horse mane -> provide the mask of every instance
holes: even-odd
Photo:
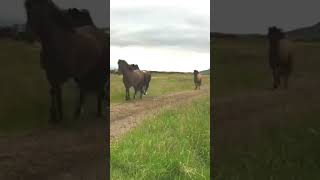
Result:
[[[93,22],[88,11],[86,10],[81,10],[81,11],[75,8],[70,8],[66,10],[61,9],[51,0],[26,0],[25,3],[25,8],[28,9],[33,6],[31,5],[37,4],[41,6],[46,6],[48,9],[50,16],[51,19],[46,21],[50,21],[53,22],[57,25],[59,26],[66,31],[73,32],[74,32],[74,28],[81,26],[78,24],[85,25],[93,25]]]
[[[70,9],[65,10],[66,15],[70,17],[72,24],[73,27],[79,27],[88,25],[93,26],[95,26],[92,19],[90,14],[88,10],[86,9],[68,8]]]
[[[128,67],[132,70],[140,70],[139,66],[136,64],[132,64]]]
[[[65,30],[67,31],[74,32],[74,28],[72,22],[72,18],[70,16],[66,15],[66,13],[50,0],[48,0],[48,4],[51,11],[53,20],[61,27]]]
[[[275,26],[271,26],[273,27],[269,27],[268,30],[268,37],[269,39],[274,38],[279,39],[277,40],[284,39],[286,36],[282,29],[279,28]]]
[[[119,59],[118,61],[118,65],[120,63],[124,63],[126,66],[130,66],[125,60]]]

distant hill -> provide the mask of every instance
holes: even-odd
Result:
[[[199,73],[206,75],[210,75],[210,69],[202,71]]]
[[[318,23],[308,27],[304,27],[293,30],[287,32],[287,34],[290,39],[297,40],[311,41],[315,40],[320,41],[320,22]]]
[[[235,34],[225,33],[215,32],[211,32],[210,35],[211,40],[212,40],[215,38],[232,39],[243,38],[265,38],[266,35],[260,34]]]
[[[288,36],[288,38],[293,40],[300,41],[320,41],[320,22],[313,25],[306,27],[299,28],[292,30],[286,32]],[[230,39],[241,38],[264,38],[266,37],[265,33],[264,35],[260,34],[232,34],[215,32],[211,32],[210,35],[211,39],[218,38]]]

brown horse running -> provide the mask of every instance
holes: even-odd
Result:
[[[144,91],[144,95],[147,95],[147,90],[148,90],[151,79],[151,72],[143,70],[142,72],[144,72],[145,76]],[[132,70],[140,70],[139,66],[136,64],[131,64],[130,67]]]
[[[195,90],[198,89],[200,90],[200,88],[202,81],[202,75],[198,72],[200,71],[194,70],[194,74],[193,72],[194,76]]]
[[[285,35],[282,31],[282,30],[276,27],[270,27],[268,31],[269,47],[269,63],[273,73],[273,87],[274,89],[280,86],[280,80],[282,76],[284,80],[284,87],[288,89],[288,80],[290,75],[291,75],[293,63],[293,59],[294,57],[292,43],[288,40],[286,39]]]
[[[119,59],[118,62],[118,69],[119,73],[123,74],[123,81],[126,91],[126,100],[130,100],[130,93],[129,91],[130,87],[133,87],[135,92],[134,95],[134,100],[137,92],[138,91],[140,91],[140,99],[141,99],[144,92],[144,90],[145,76],[143,72],[139,70],[133,70],[131,66],[124,60]]]

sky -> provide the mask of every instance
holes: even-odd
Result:
[[[109,3],[106,3],[110,0],[56,0],[52,0],[61,8],[71,8],[75,7],[76,8],[87,9],[89,10],[93,20],[95,24],[99,27],[109,27]],[[22,24],[26,22],[26,19],[24,5],[24,0],[0,0],[0,25],[9,25],[17,23],[18,24]]]
[[[212,21],[211,28],[213,32],[238,33],[257,33],[266,34],[269,26],[275,25],[285,30],[291,30],[302,27],[314,25],[320,21],[320,13],[319,9],[320,5],[320,0],[248,0],[214,0],[212,5],[213,9],[213,14],[211,18]]]
[[[210,0],[173,0],[167,1],[133,0],[111,0],[110,5],[110,28],[111,58],[110,60],[111,68],[117,68],[117,63],[118,59],[124,59],[130,64],[138,64],[140,68],[144,70],[167,71],[190,72],[194,70],[206,70],[210,68]]]

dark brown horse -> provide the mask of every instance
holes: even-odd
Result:
[[[123,82],[126,89],[126,100],[130,100],[130,93],[129,91],[130,87],[133,87],[135,92],[134,95],[134,99],[138,90],[139,92],[140,90],[140,99],[141,99],[144,92],[144,90],[145,76],[143,72],[139,70],[133,70],[131,65],[130,65],[124,60],[119,59],[118,62],[118,69],[119,73],[123,74]]]
[[[145,75],[144,90],[144,95],[147,95],[147,90],[148,90],[151,79],[151,72],[143,70],[142,73],[143,71]],[[130,66],[132,67],[129,67],[133,70],[140,70],[139,66],[136,64],[131,64]]]
[[[194,76],[195,90],[198,89],[200,90],[200,88],[202,81],[202,75],[198,72],[200,71],[194,70],[194,74],[193,72]]]
[[[80,90],[79,103],[74,115],[78,118],[81,112],[86,93],[93,92],[97,94],[97,112],[98,116],[102,116],[102,101],[105,94],[105,87],[108,79],[107,76],[109,69],[109,56],[108,39],[105,34],[93,25],[88,28],[79,30],[74,28],[72,17],[68,16],[66,11],[61,10],[50,0],[26,0],[25,5],[27,16],[27,24],[39,38],[42,46],[41,58],[42,66],[46,72],[47,78],[51,87],[50,91],[51,97],[51,121],[57,122],[63,119],[62,105],[62,96],[61,85],[71,78],[75,80]]]
[[[277,88],[280,84],[280,80],[282,76],[284,80],[284,87],[287,88],[288,86],[288,80],[290,75],[291,75],[293,63],[293,56],[294,58],[293,52],[292,45],[290,41],[286,39],[285,35],[286,34],[282,32],[282,30],[276,27],[270,27],[268,31],[269,47],[269,63],[273,73],[273,88]]]

